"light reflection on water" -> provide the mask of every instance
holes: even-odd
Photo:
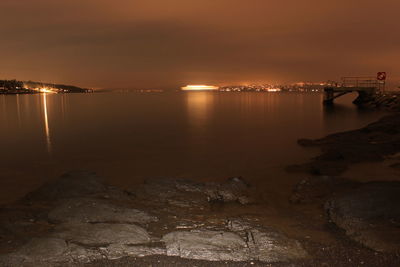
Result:
[[[215,180],[241,175],[266,192],[275,192],[292,184],[292,177],[283,171],[284,166],[293,163],[302,162],[315,155],[316,151],[300,148],[295,141],[301,137],[317,138],[333,132],[358,128],[381,117],[383,113],[358,111],[351,103],[354,94],[340,99],[334,109],[324,109],[322,105],[322,95],[315,93],[304,94],[294,93],[242,93],[186,92],[182,93],[147,94],[125,93],[71,94],[52,94],[10,96],[0,95],[0,202],[9,201],[31,190],[51,178],[55,177],[68,170],[85,169],[96,171],[109,178],[109,182],[117,185],[132,186],[148,177],[161,176],[190,178],[204,180]]]
[[[214,95],[206,92],[185,92],[187,111],[190,125],[193,127],[194,131],[204,131],[207,125],[207,121],[208,121],[211,114],[214,103]]]
[[[45,93],[42,94],[43,100],[42,104],[43,110],[43,117],[45,132],[46,142],[46,146],[48,154],[51,156],[51,141],[49,124],[48,111],[47,98],[47,94]]]

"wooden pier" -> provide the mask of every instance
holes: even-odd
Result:
[[[329,105],[333,104],[334,99],[349,93],[356,92],[358,93],[358,100],[365,98],[367,98],[372,95],[384,90],[385,82],[381,81],[374,77],[343,77],[341,83],[331,83],[333,84],[324,88],[324,98],[323,102],[325,105]]]

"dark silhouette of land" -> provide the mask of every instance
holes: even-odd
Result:
[[[0,80],[0,94],[31,94],[44,92],[48,92],[50,91],[56,93],[86,93],[91,92],[94,90],[79,87],[71,85],[58,84],[38,82],[32,81],[19,81],[14,79],[12,80]]]

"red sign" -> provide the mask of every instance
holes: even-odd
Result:
[[[378,72],[377,75],[377,80],[382,81],[386,80],[386,72]]]

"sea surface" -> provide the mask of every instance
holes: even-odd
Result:
[[[0,95],[0,204],[13,201],[43,184],[69,170],[92,170],[105,177],[109,183],[127,188],[135,186],[150,177],[175,177],[209,181],[220,181],[233,176],[242,176],[262,192],[287,195],[292,185],[301,178],[298,174],[289,174],[284,171],[284,167],[291,164],[304,162],[318,154],[318,150],[301,148],[296,142],[298,138],[317,138],[335,132],[359,128],[384,116],[383,112],[359,110],[350,102],[357,96],[353,94],[338,99],[334,107],[327,108],[322,106],[322,93],[270,93],[175,92],[171,93],[108,93],[74,94],[8,95]]]

